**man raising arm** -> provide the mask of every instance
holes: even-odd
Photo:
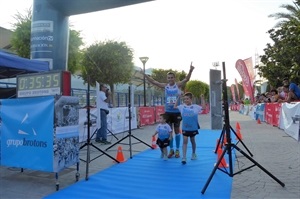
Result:
[[[184,84],[189,81],[191,76],[194,69],[194,67],[191,63],[189,72],[187,76],[182,80],[178,82],[175,82],[175,73],[171,72],[167,72],[167,83],[162,83],[157,81],[145,74],[144,75],[149,82],[154,85],[165,90],[165,113],[167,117],[167,122],[175,132],[176,151],[174,153],[173,144],[173,140],[174,139],[170,140],[170,152],[167,158],[171,158],[175,153],[175,157],[178,158],[180,157],[179,146],[180,148],[180,135],[179,130],[181,118],[181,115],[178,109],[174,108],[174,105],[177,99],[177,95],[181,94],[181,89]]]

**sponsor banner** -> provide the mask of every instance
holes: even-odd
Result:
[[[146,126],[144,125],[154,124],[155,122],[155,108],[153,107],[140,107],[139,110],[139,118],[140,126]]]
[[[164,106],[155,106],[155,116],[156,114],[155,122],[159,122],[159,116],[164,113],[165,113],[165,111]]]
[[[252,85],[250,77],[246,66],[243,60],[239,59],[236,63],[236,68],[241,76],[242,78],[243,86],[245,94],[245,95],[250,97],[250,100],[252,104],[254,101],[254,94]]]
[[[58,172],[75,164],[79,162],[79,142],[78,129],[78,125],[74,125],[76,126],[71,126],[57,127],[56,130],[56,134],[55,141],[53,147],[54,147],[53,168],[53,172]]]
[[[280,128],[284,130],[288,135],[292,137],[298,141],[300,141],[300,123],[299,119],[295,119],[300,115],[300,102],[296,102],[298,103],[283,103],[282,105],[280,117]]]
[[[129,108],[127,107],[119,107],[117,108],[110,108],[109,110],[110,112],[107,119],[108,124],[107,127],[112,133],[116,134],[128,131],[129,129]],[[135,107],[131,107],[131,129],[136,129],[137,127],[137,122],[136,109]]]
[[[41,55],[37,57],[43,57],[41,60],[49,61],[49,67],[52,71],[53,67],[53,58],[52,60],[53,55],[54,41],[55,41],[54,34],[54,22],[49,20],[39,20],[37,21],[33,21],[31,25],[31,47],[30,45],[31,50],[31,57],[34,57],[32,56],[33,54],[37,54]]]
[[[120,107],[116,108],[111,108],[109,109],[109,113],[107,116],[107,128],[114,134],[122,133],[128,131],[129,129],[129,114],[128,107]],[[87,109],[83,108],[84,109],[79,109],[79,142],[82,142],[87,140],[88,136]],[[97,116],[99,111],[95,108],[91,108],[90,111],[90,135],[93,140],[96,136],[96,131],[98,130],[98,126],[97,125],[101,123],[98,118]],[[131,129],[136,129],[137,127],[137,123],[136,108],[134,107],[132,108],[131,119]],[[111,135],[109,131],[108,130],[108,135]]]
[[[279,127],[279,122],[281,110],[281,103],[266,103],[265,106],[265,122],[273,126]]]
[[[28,98],[18,99],[10,99],[2,101],[1,114],[2,119],[1,140],[1,149],[2,155],[1,160],[1,164],[5,166],[9,166],[23,168],[53,172],[53,141],[54,131],[53,127],[54,121],[54,99],[52,95],[47,97]]]

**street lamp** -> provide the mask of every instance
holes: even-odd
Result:
[[[145,71],[145,65],[149,58],[147,57],[140,57],[140,59],[143,64],[143,70],[144,74],[143,81],[143,87],[144,101],[144,107],[146,107],[146,83],[145,74],[146,76]]]
[[[212,63],[213,67],[215,67],[216,70],[219,65],[219,62],[214,62]]]

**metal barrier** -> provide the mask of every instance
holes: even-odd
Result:
[[[87,89],[85,89],[71,88],[71,95],[73,96],[77,96],[79,99],[79,103],[81,107],[85,107],[87,103]],[[128,105],[128,93],[118,92],[116,92],[114,96],[115,106],[118,107],[124,107]],[[165,99],[161,96],[157,96],[151,95],[151,99],[148,104],[148,106],[155,106],[162,105],[163,103],[163,99]],[[143,106],[143,94],[135,94],[134,97],[134,105],[135,107],[139,107]],[[96,90],[90,90],[90,105],[92,106],[96,106]],[[16,87],[16,83],[14,83],[0,82],[0,87],[5,88],[14,88]]]

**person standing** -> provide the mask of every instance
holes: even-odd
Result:
[[[180,133],[179,129],[181,120],[181,116],[179,110],[174,108],[174,105],[176,101],[178,94],[181,94],[181,89],[184,84],[189,81],[190,78],[194,69],[194,67],[191,63],[189,72],[186,77],[182,80],[176,83],[175,80],[175,73],[171,72],[167,72],[167,79],[168,83],[162,83],[155,80],[145,74],[144,75],[149,82],[156,86],[165,90],[165,113],[167,117],[167,121],[166,121],[174,131],[175,133],[176,150],[174,153],[173,144],[173,137],[170,141],[170,151],[168,157],[169,158],[173,157],[175,153],[175,155],[176,159],[180,157],[179,146],[180,148]]]
[[[198,133],[200,126],[198,122],[198,116],[202,111],[203,108],[205,108],[205,104],[204,97],[202,94],[201,97],[202,106],[200,106],[196,104],[192,104],[193,95],[189,92],[188,92],[184,94],[183,99],[184,103],[180,105],[177,105],[180,100],[180,95],[178,98],[174,106],[174,108],[178,108],[181,114],[182,118],[182,127],[183,141],[182,152],[183,150],[182,164],[186,164],[186,155],[187,151],[188,137],[190,137],[190,141],[192,146],[192,153],[191,160],[195,160],[197,159],[196,150],[196,145],[195,136],[200,133]]]
[[[102,144],[111,144],[111,142],[108,142],[107,139],[107,116],[109,113],[108,103],[109,103],[110,94],[109,90],[106,85],[102,84],[100,84],[100,91],[97,97],[99,98],[98,102],[100,103],[98,105],[97,103],[97,108],[100,108],[100,113],[101,125],[97,132],[95,141]]]
[[[160,148],[161,152],[161,158],[165,158],[163,159],[166,160],[168,159],[167,155],[168,151],[167,148],[169,145],[172,138],[172,130],[170,126],[166,122],[166,116],[165,114],[161,114],[159,118],[159,122],[160,122],[156,128],[156,130],[154,134],[153,133],[153,137],[157,135],[158,135],[158,137],[156,143]]]

